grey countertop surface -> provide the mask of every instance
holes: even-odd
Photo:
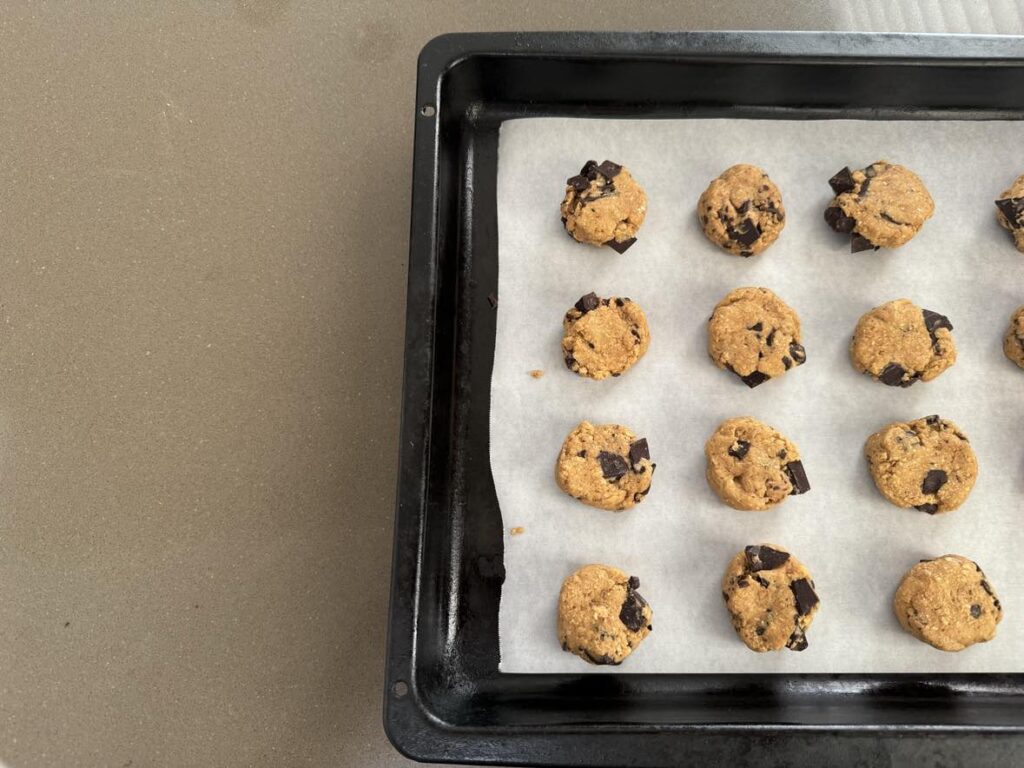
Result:
[[[843,29],[1022,33],[1020,3],[846,0],[590,3],[542,0],[515,3],[244,0],[225,2],[184,1],[134,4],[9,2],[0,15],[0,720],[0,760],[11,768],[39,766],[407,766],[387,742],[381,726],[381,695],[401,382],[415,59],[424,42],[439,32],[528,29]]]

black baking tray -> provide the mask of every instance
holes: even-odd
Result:
[[[541,765],[886,765],[923,760],[1024,764],[1024,675],[499,674],[498,610],[504,576],[502,522],[489,467],[488,415],[495,334],[498,262],[496,192],[498,130],[504,120],[537,116],[703,118],[1021,119],[1024,115],[1024,38],[830,33],[528,33],[444,35],[429,42],[419,56],[403,402],[385,695],[385,729],[398,750],[418,760]],[[1006,169],[1008,178],[1024,170],[1024,123],[1021,168]]]

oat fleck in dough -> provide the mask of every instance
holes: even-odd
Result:
[[[565,197],[561,205],[561,217],[567,231],[576,241],[596,245],[607,245],[621,254],[635,243],[637,233],[645,218],[647,202],[645,193],[626,168],[608,160],[599,164],[591,160],[584,165],[579,174],[568,179]]]
[[[1024,306],[1020,306],[1011,317],[1009,326],[1004,337],[1003,348],[1005,356],[1019,367],[1024,368]]]
[[[820,601],[810,574],[803,564],[774,543],[747,547],[730,561],[722,581],[722,593],[738,636],[751,650],[759,652],[776,651],[786,648],[795,651],[804,651],[809,645],[805,634],[812,622]]]
[[[962,556],[949,554],[935,559],[921,561],[906,573],[894,597],[893,609],[902,627],[920,640],[942,651],[959,651],[979,642],[987,642],[995,636],[998,624],[1002,618],[1002,608],[994,590],[976,562]]]
[[[637,591],[641,581],[613,567],[592,563],[581,568],[565,579],[560,591],[557,622],[558,637],[563,650],[570,652],[593,664],[618,665],[635,650],[652,630],[652,608]]]
[[[705,235],[712,243],[729,252],[746,258],[761,253],[777,239],[785,224],[785,214],[780,191],[763,170],[753,165],[739,164],[730,167],[711,183],[698,200],[697,214]]]
[[[978,464],[968,439],[954,423],[934,415],[906,423],[892,423],[870,436],[865,444],[865,453],[873,479],[880,492],[891,502],[901,508],[913,508],[931,514],[953,511],[965,501],[973,487],[978,475]]]
[[[995,201],[997,219],[1001,226],[1011,233],[1017,250],[1024,252],[1024,175],[1020,175],[1011,186],[1003,192],[999,199]]]
[[[851,252],[899,247],[913,238],[934,212],[934,203],[922,180],[905,166],[878,161],[863,169],[852,171],[846,166],[828,181],[835,195],[825,211],[825,220],[835,232],[851,235]]]
[[[563,491],[586,504],[602,509],[618,511],[630,508],[642,501],[650,489],[655,464],[651,462],[647,438],[639,438],[628,428],[613,424],[595,425],[583,420],[566,438],[556,462],[555,473],[557,483]]]
[[[730,292],[715,307],[708,324],[708,351],[716,366],[734,373],[751,388],[806,362],[806,353],[801,341],[801,327],[799,317],[782,299],[766,288],[758,287],[744,287]]]
[[[768,509],[779,504],[789,496],[808,492],[810,486],[796,446],[772,427],[750,417],[728,419],[721,423],[705,445],[706,475],[709,485],[726,504],[735,509],[756,511]]]
[[[567,368],[581,376],[597,380],[619,376],[646,354],[651,339],[645,315],[639,305],[627,298],[600,298],[594,292],[581,297],[566,313],[563,320],[562,352]]]
[[[957,356],[956,347],[951,333],[953,326],[947,317],[931,310],[921,309],[907,299],[897,299],[872,309],[861,317],[856,327],[850,349],[851,361],[856,369],[889,386],[909,387],[919,380],[930,381],[954,364]]]

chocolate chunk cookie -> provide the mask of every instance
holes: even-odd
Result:
[[[997,219],[1001,226],[1011,233],[1017,250],[1024,252],[1024,175],[1020,175],[1013,183],[995,202]]]
[[[715,307],[708,324],[708,351],[715,364],[720,368],[731,371],[752,388],[806,362],[806,353],[801,341],[801,324],[796,312],[769,289],[757,287],[747,287],[734,290],[724,297]]]
[[[947,317],[931,310],[921,309],[906,299],[897,299],[872,309],[861,317],[856,327],[850,349],[851,360],[856,369],[889,386],[909,387],[919,380],[931,381],[956,362],[956,347],[951,333],[953,326]]]
[[[794,651],[802,651],[808,647],[806,632],[812,622],[820,601],[810,574],[802,563],[777,545],[763,544],[755,546],[748,546],[730,561],[722,581],[722,593],[738,636],[754,652],[778,651],[785,647]]]
[[[642,501],[650,489],[655,464],[651,462],[647,438],[639,438],[628,428],[613,424],[595,425],[583,420],[568,436],[564,442],[555,467],[556,480],[560,488],[583,503],[603,509],[618,511],[630,508]]]
[[[987,642],[995,636],[998,624],[1002,618],[1002,608],[994,590],[977,563],[962,556],[949,554],[935,559],[921,561],[906,573],[894,597],[893,609],[902,627],[920,640],[942,651],[959,651],[979,642]]]
[[[564,315],[562,349],[566,366],[578,375],[599,380],[610,376],[617,377],[627,370],[646,353],[651,338],[643,310],[628,298],[601,298],[592,292],[580,298]]]
[[[1003,348],[1005,356],[1019,367],[1024,368],[1024,306],[1020,306],[1013,314],[1010,319],[1010,323],[1004,337]]]
[[[978,464],[968,439],[954,423],[934,415],[906,423],[892,423],[870,436],[865,444],[865,452],[873,479],[880,492],[891,502],[902,509],[911,507],[929,514],[943,513],[954,510],[966,500],[977,478]]]
[[[581,568],[565,579],[560,591],[557,624],[558,635],[562,648],[594,664],[618,665],[637,648],[642,641],[652,630],[652,609],[644,598],[636,591],[640,585],[639,579],[610,566],[591,564]]]
[[[780,191],[763,170],[752,165],[738,164],[727,169],[709,185],[699,199],[697,213],[705,235],[714,244],[731,253],[745,257],[759,254],[776,240],[785,225],[785,214]]]
[[[562,220],[568,233],[579,242],[595,245],[607,245],[621,254],[636,242],[636,235],[645,218],[647,202],[645,193],[626,168],[608,160],[599,164],[591,160],[584,165],[579,174],[568,179],[565,197],[561,205]]]
[[[835,232],[851,235],[851,253],[883,247],[895,248],[904,244],[914,237],[934,211],[934,203],[922,180],[906,167],[878,160],[866,168],[852,171],[847,167],[835,174],[828,182],[835,194],[825,211],[825,220]]]
[[[772,427],[750,417],[728,419],[721,423],[705,444],[706,474],[709,485],[726,504],[733,508],[743,510],[764,510],[779,504],[789,496],[808,492],[810,486],[796,446]]]

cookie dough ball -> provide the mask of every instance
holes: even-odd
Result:
[[[739,164],[727,169],[709,185],[699,199],[697,213],[705,235],[712,243],[729,252],[746,258],[761,253],[777,239],[785,224],[785,214],[780,191],[763,170],[753,165]]]
[[[583,420],[565,439],[555,467],[556,482],[563,491],[586,504],[602,509],[618,511],[630,508],[642,501],[650,489],[655,464],[651,462],[647,438],[639,438],[628,428],[616,424],[595,425]]]
[[[921,561],[906,573],[894,597],[893,609],[902,627],[920,640],[940,650],[959,651],[979,642],[986,642],[995,636],[998,624],[1002,618],[1002,607],[994,591],[978,564],[962,556],[949,554],[935,559]]]
[[[915,509],[931,514],[948,512],[957,508],[966,500],[977,478],[978,464],[968,439],[954,423],[934,415],[906,423],[892,423],[870,436],[865,444],[865,453],[874,482],[883,496],[898,507]]]
[[[835,232],[851,235],[851,253],[883,247],[896,248],[912,239],[934,212],[934,203],[926,187],[918,176],[904,166],[878,161],[863,169],[852,171],[847,167],[835,174],[828,182],[835,194],[825,211],[825,220]]]
[[[956,362],[956,347],[951,333],[953,326],[947,317],[933,311],[920,308],[907,299],[897,299],[872,309],[861,317],[856,327],[850,349],[851,361],[856,369],[889,386],[909,387],[919,380],[931,381]]]
[[[757,546],[748,546],[730,561],[722,581],[722,592],[735,629],[740,638],[751,650],[759,652],[776,651],[785,647],[796,652],[808,648],[806,633],[812,622],[820,601],[810,574],[803,564],[775,544],[762,544]]]
[[[568,233],[579,242],[595,245],[607,245],[621,254],[632,245],[645,216],[647,203],[645,192],[625,167],[607,160],[600,164],[590,160],[584,165],[579,174],[568,179],[565,197],[561,205],[562,220]]]
[[[1004,337],[1003,345],[1004,355],[1019,367],[1024,368],[1024,306],[1020,306],[1011,317],[1009,326]]]
[[[637,591],[640,585],[639,579],[610,566],[591,564],[581,568],[565,579],[560,591],[557,624],[558,637],[563,650],[573,653],[591,663],[618,665],[635,650],[652,629],[652,610],[647,602]]]
[[[1003,192],[999,199],[995,201],[997,219],[1001,226],[1011,233],[1017,250],[1024,252],[1024,175],[1017,178],[1011,186]]]
[[[752,388],[806,362],[806,353],[801,341],[801,324],[796,312],[769,289],[758,287],[744,287],[730,292],[715,307],[708,324],[708,349],[710,357],[718,367],[733,372],[746,384]]]
[[[706,474],[709,485],[726,504],[735,509],[744,510],[764,510],[779,504],[789,496],[808,492],[810,486],[796,446],[772,427],[750,417],[728,419],[721,423],[705,444]]]
[[[645,316],[639,305],[627,298],[600,298],[594,292],[581,297],[564,316],[562,350],[566,366],[572,371],[582,376],[598,380],[621,375],[646,353],[651,338]]]

